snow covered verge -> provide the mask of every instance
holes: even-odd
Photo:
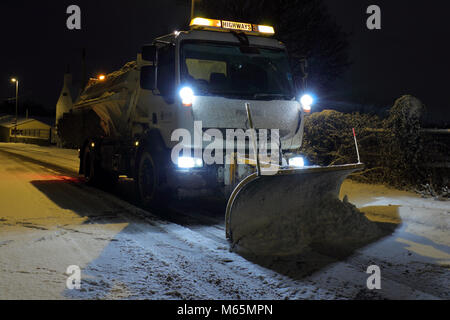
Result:
[[[28,161],[32,160],[45,166],[50,166],[61,171],[69,172],[74,174],[78,173],[79,161],[78,154],[78,150],[70,149],[62,149],[55,147],[37,146],[39,145],[16,143],[0,143],[0,150],[4,152],[10,153],[25,157]]]
[[[346,195],[368,219],[380,225],[395,226],[385,236],[357,248],[351,253],[330,252],[325,248],[315,248],[300,255],[281,257],[269,260],[242,256],[230,251],[225,236],[223,216],[206,214],[200,208],[186,209],[174,218],[151,214],[133,206],[116,195],[87,187],[76,179],[61,173],[60,167],[76,173],[76,151],[40,148],[35,146],[17,146],[0,144],[0,191],[3,196],[0,213],[0,299],[267,299],[450,299],[450,207],[448,202],[423,199],[412,193],[346,180],[341,191],[341,200]],[[68,265],[79,265],[82,271],[81,290],[66,289]],[[372,265],[380,266],[382,290],[367,290],[367,268]]]

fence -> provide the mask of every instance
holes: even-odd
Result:
[[[50,129],[11,129],[10,140],[12,142],[20,142],[34,144],[43,145],[47,145],[51,144],[52,130]]]
[[[23,138],[32,138],[48,140],[50,137],[51,133],[51,129],[17,129],[19,130],[12,129],[11,132],[11,136],[15,136]]]
[[[450,168],[450,129],[422,129],[419,131],[426,149],[431,153],[431,156],[434,161],[429,163],[424,163],[423,166],[431,168]],[[366,128],[365,131],[370,132],[375,134],[379,133],[380,134],[387,132],[388,130],[381,128]]]

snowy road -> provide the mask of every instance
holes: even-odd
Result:
[[[76,174],[77,166],[76,151],[24,145],[0,144],[0,299],[340,299],[450,299],[450,203],[420,198],[414,194],[346,181],[341,191],[372,220],[398,225],[393,234],[356,251],[351,256],[338,259],[312,252],[303,255],[270,261],[250,261],[230,251],[224,235],[223,219],[220,210],[187,206],[180,212],[179,204],[168,213],[151,214],[134,205],[128,181],[121,181],[118,192],[109,193],[85,186]],[[369,291],[366,286],[366,269],[371,265],[378,265],[381,270],[381,290]],[[78,265],[82,271],[81,290],[66,289],[67,266]]]

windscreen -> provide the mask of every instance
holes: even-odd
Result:
[[[191,86],[197,95],[212,95],[251,99],[275,99],[290,100],[294,98],[293,81],[286,52],[282,50],[253,47],[246,47],[230,44],[202,43],[186,43],[182,46],[181,57],[181,84]]]

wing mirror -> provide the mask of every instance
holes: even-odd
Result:
[[[142,47],[142,60],[144,61],[144,65],[141,68],[140,82],[141,88],[149,90],[155,90],[157,85],[157,49],[155,45],[147,45]]]

